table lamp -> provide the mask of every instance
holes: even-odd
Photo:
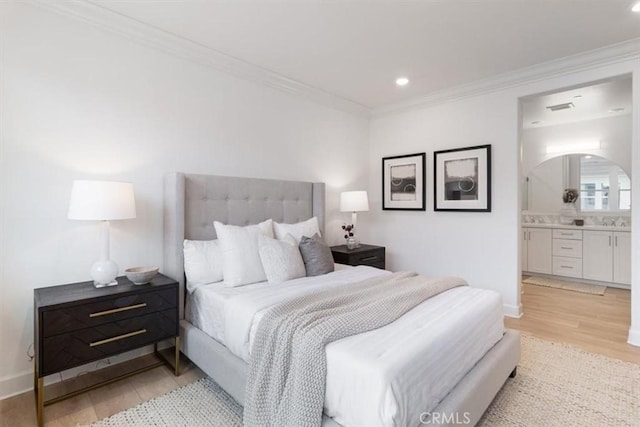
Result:
[[[117,264],[110,258],[109,221],[136,218],[133,184],[124,182],[79,180],[73,182],[68,214],[68,219],[79,220],[94,220],[101,221],[102,235],[102,252],[100,260],[93,264],[90,271],[95,287],[101,287],[117,285],[116,277],[119,271]]]
[[[353,229],[355,229],[357,220],[357,212],[362,211],[369,211],[369,206],[367,192],[365,191],[349,191],[341,193],[340,208],[341,212],[352,212],[352,223]],[[359,247],[359,243],[356,239],[355,247]]]

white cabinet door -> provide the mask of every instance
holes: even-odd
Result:
[[[597,281],[612,282],[613,278],[613,233],[608,231],[583,231],[583,278]]]
[[[528,244],[527,237],[529,229],[525,228],[523,230],[522,228],[521,239],[521,267],[522,271],[529,271],[528,268]]]
[[[614,240],[613,253],[613,282],[631,285],[631,237],[629,232],[614,232],[613,235]]]
[[[527,230],[528,249],[527,247],[528,256],[527,263],[528,271],[546,274],[552,274],[552,229],[531,228]]]

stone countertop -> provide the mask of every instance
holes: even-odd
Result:
[[[575,225],[551,224],[529,223],[524,223],[523,221],[522,226],[524,228],[537,228],[560,229],[589,230],[594,231],[609,231],[628,232],[632,231],[630,226],[614,226],[592,225],[577,226]]]

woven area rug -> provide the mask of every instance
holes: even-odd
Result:
[[[485,413],[478,426],[543,426],[547,427],[624,426],[640,427],[640,364],[634,364],[586,352],[568,345],[550,342],[527,335],[522,335],[522,354],[516,377],[508,380]]]
[[[523,283],[540,286],[555,288],[596,295],[604,295],[607,288],[606,286],[576,282],[566,281],[543,277],[536,276],[532,276],[522,281]]]
[[[548,427],[623,426],[640,427],[640,365],[624,362],[593,354],[566,345],[553,343],[523,334],[522,341],[522,357],[516,378],[508,380],[480,421],[478,426]],[[94,427],[199,426],[231,427],[242,425],[242,408],[209,378],[205,378],[93,424]]]

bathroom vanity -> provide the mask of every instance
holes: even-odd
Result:
[[[631,281],[631,228],[627,226],[596,225],[578,226],[555,224],[544,224],[524,223],[521,234],[522,260],[522,269],[525,274],[543,274],[591,281],[606,282],[610,286],[629,289]]]

